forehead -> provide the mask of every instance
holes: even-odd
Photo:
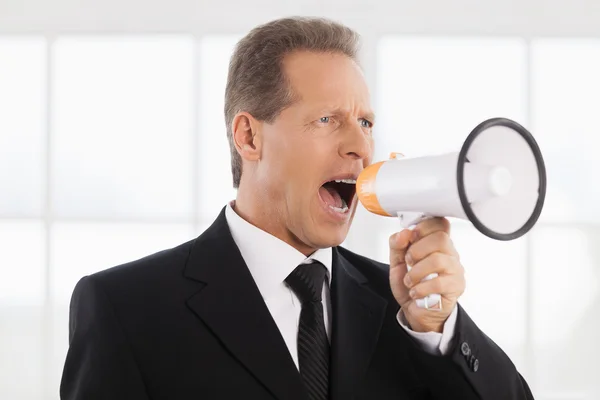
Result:
[[[357,63],[346,55],[335,53],[322,53],[303,51],[297,51],[286,56],[283,63],[285,73],[294,93],[300,97],[301,101],[319,104],[326,104],[339,107],[366,108],[370,107],[369,91],[362,71]]]

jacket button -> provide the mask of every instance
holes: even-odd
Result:
[[[477,372],[479,368],[479,360],[477,359],[475,359],[473,363],[473,364],[472,368],[473,372]]]
[[[463,355],[463,356],[467,357],[470,355],[471,351],[469,346],[467,342],[463,342],[461,345],[461,352]]]
[[[476,361],[477,361],[476,357],[473,355],[471,355],[470,358],[467,358],[467,361],[470,368],[473,369],[475,362]]]

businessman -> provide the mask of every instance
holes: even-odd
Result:
[[[177,247],[82,278],[74,290],[70,312],[70,344],[60,389],[61,399],[280,399],[285,400],[416,399],[533,399],[527,384],[505,353],[477,327],[457,301],[465,289],[464,271],[451,240],[448,221],[440,217],[423,222],[412,231],[404,230],[389,237],[390,265],[378,263],[341,247],[358,206],[354,184],[359,173],[372,162],[374,117],[367,86],[357,59],[358,35],[347,27],[324,19],[284,18],[256,27],[239,42],[231,59],[225,97],[225,116],[236,199],[225,205],[214,223],[200,236]],[[442,309],[419,309],[414,301],[432,293],[442,294]],[[440,276],[428,281],[420,281],[434,271]]]

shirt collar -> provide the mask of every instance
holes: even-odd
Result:
[[[319,249],[308,257],[278,238],[262,230],[243,219],[233,209],[233,201],[226,206],[226,219],[233,238],[263,297],[278,287],[297,266],[303,263],[310,263],[314,260],[321,262],[327,269],[328,281],[331,285],[332,267],[332,248]]]

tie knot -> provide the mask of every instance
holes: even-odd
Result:
[[[298,297],[302,303],[311,302],[320,302],[322,298],[322,290],[327,271],[326,267],[319,262],[314,262],[310,264],[300,264],[285,280]]]

